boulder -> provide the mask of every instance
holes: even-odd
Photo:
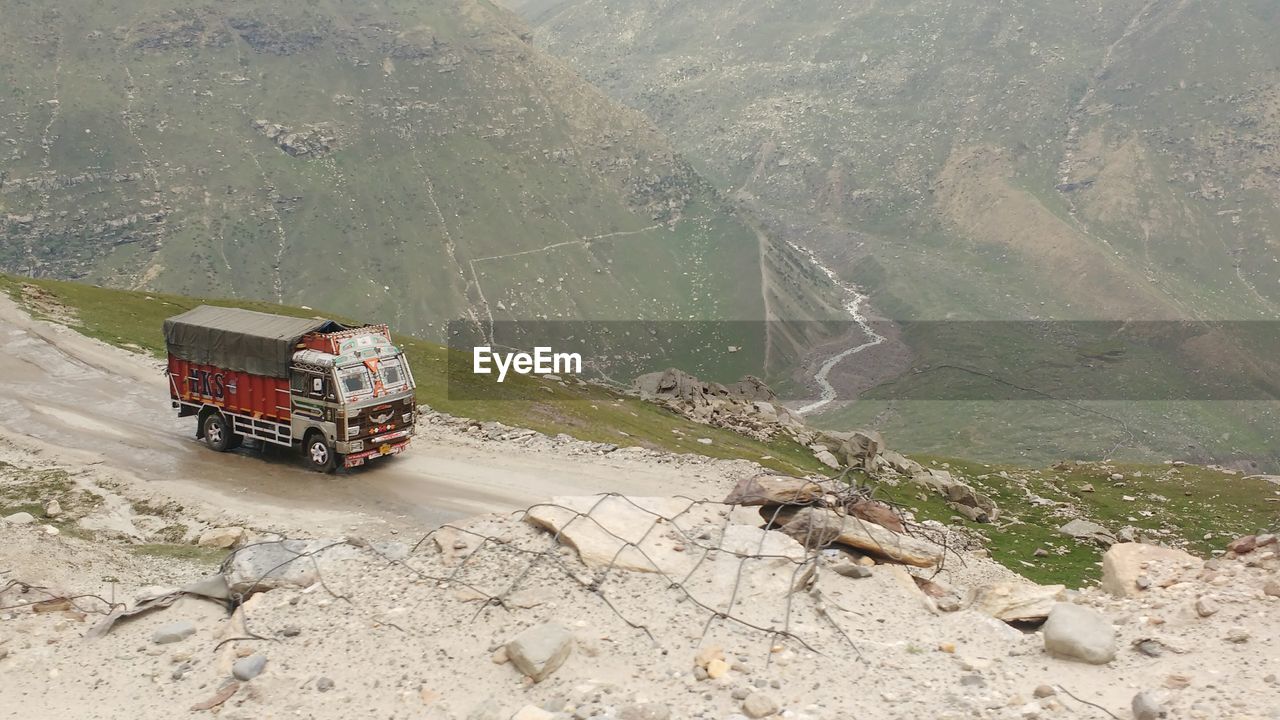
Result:
[[[881,502],[864,498],[858,498],[844,508],[847,513],[855,517],[870,521],[895,532],[904,533],[905,527],[898,512],[888,505]]]
[[[821,485],[807,480],[779,475],[760,474],[740,481],[724,500],[725,504],[750,506],[773,505],[799,505],[811,503],[821,498],[825,491]]]
[[[916,462],[907,458],[896,451],[886,450],[880,454],[890,468],[903,475],[912,476],[925,470],[922,465]]]
[[[828,467],[834,469],[838,469],[842,467],[836,456],[829,450],[824,448],[814,452],[814,457]]]
[[[573,638],[571,633],[560,624],[552,622],[534,626],[522,632],[506,644],[507,655],[512,663],[524,674],[530,677],[535,682],[540,682],[561,666],[568,657],[573,647]]]
[[[1007,622],[1037,622],[1046,619],[1055,605],[1066,599],[1065,585],[1051,585],[1045,586],[1024,582],[1013,581],[992,583],[976,589],[971,593],[969,604],[975,609]]]
[[[880,454],[885,448],[885,444],[881,435],[876,431],[865,431],[859,430],[852,433],[840,446],[839,451],[835,454],[848,466],[870,468],[870,460]]]
[[[233,548],[244,540],[246,533],[245,529],[241,527],[218,527],[208,529],[201,533],[197,543],[200,547],[219,549],[229,549]]]
[[[1117,650],[1114,626],[1099,613],[1091,609],[1068,603],[1057,603],[1050,611],[1042,629],[1045,650],[1053,655],[1097,665],[1109,663],[1115,658]]]
[[[936,566],[943,558],[943,550],[930,542],[901,534],[860,518],[842,515],[825,508],[807,507],[779,514],[780,530],[809,548],[826,547],[835,543],[851,546],[869,554],[906,564],[926,568]]]
[[[1110,547],[1103,556],[1103,562],[1101,586],[1103,590],[1117,597],[1136,596],[1144,590],[1138,583],[1139,578],[1146,577],[1149,584],[1161,586],[1180,577],[1192,575],[1202,567],[1203,561],[1181,550],[1140,543],[1118,543]]]
[[[1114,534],[1098,523],[1078,518],[1072,520],[1059,528],[1059,532],[1077,539],[1086,539],[1108,546],[1118,543]]]

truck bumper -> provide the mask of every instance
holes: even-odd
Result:
[[[380,457],[399,454],[407,448],[410,443],[410,439],[406,433],[403,438],[392,439],[376,444],[369,448],[357,452],[345,454],[344,466],[348,468],[360,466],[364,464],[369,460]],[[341,453],[343,443],[339,443],[337,448]]]

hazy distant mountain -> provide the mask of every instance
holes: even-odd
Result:
[[[607,98],[533,46],[520,19],[481,0],[275,3],[241,0],[196,5],[160,0],[57,4],[0,0],[0,269],[189,294],[262,298],[386,318],[405,331],[431,333],[451,318],[760,318],[768,305],[805,314],[835,289],[796,252],[759,235],[702,180],[643,116]]]
[[[1275,318],[1280,309],[1280,64],[1280,4],[1261,0],[1213,4],[1172,0],[1021,0],[996,4],[974,0],[727,2],[712,0],[530,0],[514,3],[536,26],[538,44],[572,61],[591,81],[652,117],[708,176],[835,262],[835,268],[872,289],[880,309],[895,317],[995,316]]]
[[[999,318],[1077,319],[1186,318],[1280,320],[1280,4],[1267,0],[1216,3],[1175,0],[958,0],[729,2],[702,0],[510,0],[535,28],[535,44],[567,60],[597,86],[648,115],[719,189],[753,208],[775,234],[812,248],[830,268],[867,291],[877,312],[892,319]],[[823,419],[837,428],[866,422],[914,449],[996,457],[1134,452],[1216,459],[1267,456],[1275,466],[1280,424],[1274,404],[1138,402],[1131,396],[1074,403],[859,403]],[[1223,331],[1167,344],[1148,362],[1136,361],[1133,347],[1116,365],[1132,388],[1154,388],[1151,399],[1171,400],[1208,371],[1234,388],[1275,387],[1276,332],[1261,344]],[[918,370],[962,362],[1008,379],[1000,353],[1026,358],[1017,338],[975,337],[956,326],[949,337],[905,335]],[[1030,347],[1067,397],[1100,366],[1089,353]],[[832,382],[853,388],[852,373],[866,367],[887,344],[834,368]],[[925,388],[947,384],[929,371],[916,376]],[[996,382],[989,387],[993,400],[1015,391]],[[1069,335],[1075,328],[1045,326],[1045,332]],[[1171,369],[1187,360],[1205,372]],[[964,385],[977,376],[947,376]]]

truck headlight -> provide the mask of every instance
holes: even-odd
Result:
[[[413,419],[413,413],[404,413],[402,416],[402,424],[408,424],[412,423]]]
[[[347,431],[347,438],[352,438],[357,436],[360,432],[360,426],[348,426]]]

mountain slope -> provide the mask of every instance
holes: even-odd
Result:
[[[896,318],[989,317],[1106,318],[1157,317],[1272,318],[1280,311],[1280,268],[1273,239],[1280,230],[1280,74],[1280,47],[1273,41],[1280,24],[1273,2],[1217,4],[1167,0],[986,3],[933,0],[887,3],[817,0],[729,5],[703,0],[638,3],[615,0],[537,1],[516,3],[538,28],[539,43],[568,58],[592,81],[655,119],[708,175],[832,260],[838,271],[869,286],[879,307]]]
[[[534,27],[537,44],[568,60],[593,83],[654,119],[703,174],[768,221],[769,232],[813,250],[824,264],[868,293],[874,312],[894,320],[1231,319],[1271,322],[1280,316],[1280,44],[1280,10],[1268,2],[1198,3],[1181,0],[1019,0],[1011,3],[923,0],[890,3],[811,0],[727,4],[705,0],[512,0]],[[1007,387],[992,386],[989,402],[874,401],[830,406],[813,422],[844,428],[864,424],[887,430],[907,449],[990,459],[1096,457],[1114,452],[1150,459],[1188,454],[1206,462],[1251,459],[1276,468],[1279,428],[1273,394],[1259,391],[1256,403],[1173,402],[1196,397],[1168,367],[1127,359],[1114,367],[1156,390],[1150,396],[1099,397],[1070,394],[1097,366],[1069,351],[1046,366],[1064,372],[1060,401],[1006,402]],[[1170,350],[1177,357],[1194,356],[1202,371],[1241,378],[1241,387],[1267,386],[1277,374],[1273,331],[1269,347],[1223,330]],[[1022,355],[991,335],[976,344],[961,324],[923,344],[902,333],[913,369],[953,364],[984,370],[1020,363]],[[874,380],[890,342],[836,365],[829,378],[845,400]],[[1024,341],[1038,332],[1029,325],[1015,333]]]
[[[194,6],[169,0],[124,0],[56,7],[6,0],[0,3],[0,85],[10,89],[0,101],[0,268],[35,276],[75,278],[121,287],[321,305],[354,315],[383,317],[407,331],[440,337],[446,320],[464,318],[481,325],[508,318],[762,318],[769,295],[794,308],[836,291],[817,272],[774,276],[804,260],[784,245],[765,241],[682,160],[648,121],[605,97],[531,46],[519,19],[481,0],[354,4],[331,0],[302,4],[238,0]]]

